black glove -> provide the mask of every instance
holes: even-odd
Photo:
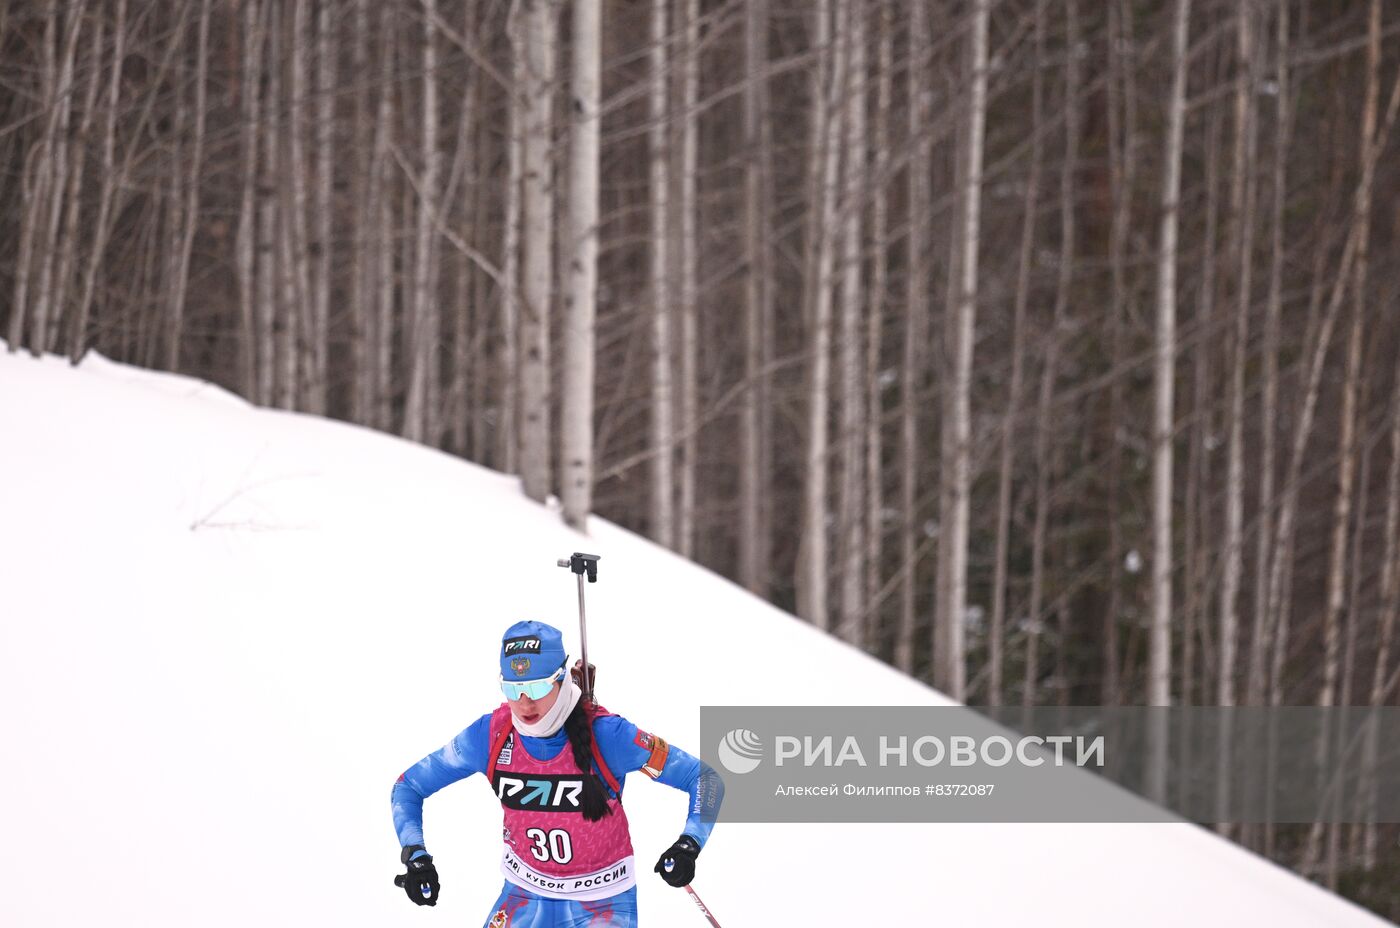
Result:
[[[682,835],[673,845],[662,854],[653,871],[659,873],[664,881],[676,888],[687,886],[693,879],[695,871],[695,862],[701,849],[697,840],[688,835]]]
[[[414,859],[410,859],[413,854],[424,849],[422,845],[412,845],[404,848],[401,853],[401,861],[407,866],[407,873],[395,877],[395,885],[402,887],[410,899],[417,905],[436,906],[440,889],[438,876],[431,855],[424,854]]]

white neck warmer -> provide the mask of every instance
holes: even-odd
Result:
[[[532,724],[526,724],[518,718],[513,718],[514,727],[523,734],[532,737],[550,737],[560,730],[582,695],[580,688],[574,682],[571,675],[566,675],[561,684],[560,692],[553,707],[536,722]]]

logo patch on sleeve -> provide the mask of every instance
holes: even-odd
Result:
[[[650,778],[657,779],[664,769],[669,751],[669,747],[666,741],[660,737],[638,729],[633,742],[639,747],[649,751],[649,757],[640,769]]]

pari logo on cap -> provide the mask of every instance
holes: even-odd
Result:
[[[506,639],[503,643],[503,653],[507,656],[519,654],[538,654],[542,651],[540,637],[532,636],[519,637]]]
[[[564,664],[566,657],[562,633],[556,628],[545,623],[529,620],[512,624],[502,635],[499,657],[500,675],[507,680],[525,680],[548,677]]]

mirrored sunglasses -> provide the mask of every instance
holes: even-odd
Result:
[[[528,681],[508,681],[502,676],[500,681],[502,690],[507,699],[512,701],[517,700],[523,695],[535,700],[543,698],[552,690],[556,681],[562,679],[565,671],[563,666],[546,678]]]

